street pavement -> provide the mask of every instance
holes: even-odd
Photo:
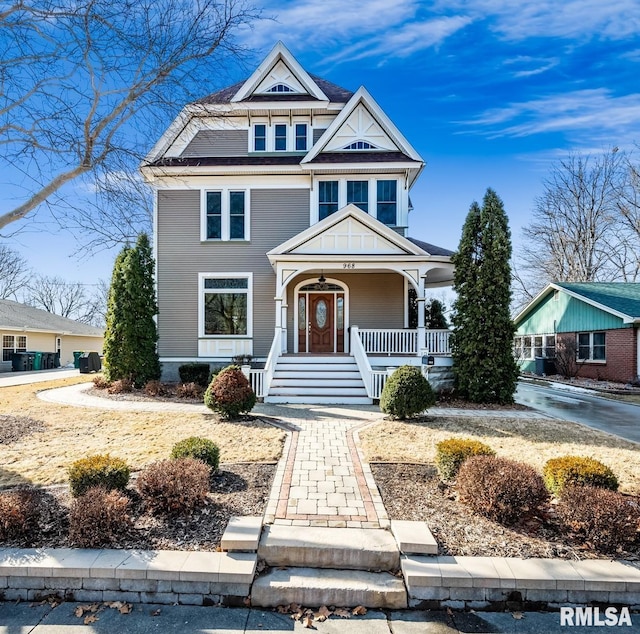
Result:
[[[0,387],[5,387],[30,384],[43,382],[79,376],[79,369],[59,368],[52,370],[47,370],[23,372],[4,372],[0,373]]]
[[[321,634],[475,634],[558,634],[572,632],[583,634],[595,634],[603,631],[602,626],[561,627],[559,612],[499,613],[495,612],[395,611],[387,613],[373,610],[362,616],[343,619],[332,617],[324,622],[313,622],[313,629],[306,629],[302,623],[292,620],[289,615],[261,609],[179,606],[133,605],[131,613],[121,614],[118,610],[104,606],[96,615],[98,620],[86,625],[82,624],[86,614],[79,618],[74,615],[75,609],[82,604],[69,602],[53,608],[47,604],[11,603],[0,604],[0,634],[172,634],[256,634],[260,632],[283,633],[316,631]],[[636,634],[640,633],[640,614],[631,614],[632,626],[622,626],[622,631]]]
[[[515,397],[516,402],[531,407],[554,417],[583,424],[602,431],[613,434],[625,439],[640,443],[640,406],[634,404],[601,397],[582,389],[541,386],[520,380]]]

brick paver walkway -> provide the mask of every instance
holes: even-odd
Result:
[[[266,512],[265,522],[279,524],[336,527],[383,528],[389,526],[389,520],[368,464],[361,457],[357,431],[370,423],[354,418],[344,418],[344,410],[332,417],[330,408],[324,408],[315,416],[301,418],[285,417],[285,426],[290,432],[275,478]]]

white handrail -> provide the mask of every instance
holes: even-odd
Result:
[[[351,354],[355,360],[364,383],[369,398],[374,398],[372,386],[372,369],[361,340],[358,326],[351,326]]]
[[[418,341],[417,336],[419,332],[415,329],[361,329],[359,332],[359,337],[365,352],[371,354],[410,354],[415,355],[418,351]]]
[[[274,374],[277,361],[282,352],[282,329],[276,329],[268,357],[264,368],[263,387],[263,396],[267,396]]]

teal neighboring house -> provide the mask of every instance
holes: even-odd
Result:
[[[573,367],[573,373],[582,377],[628,383],[637,381],[640,367],[640,283],[551,283],[515,317],[516,334],[514,342],[514,353],[519,360],[522,371],[550,374],[566,369],[568,365]]]

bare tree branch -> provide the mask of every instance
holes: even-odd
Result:
[[[25,259],[9,247],[5,245],[0,245],[0,299],[17,299],[18,293],[22,291],[29,280],[30,274],[29,266]]]

